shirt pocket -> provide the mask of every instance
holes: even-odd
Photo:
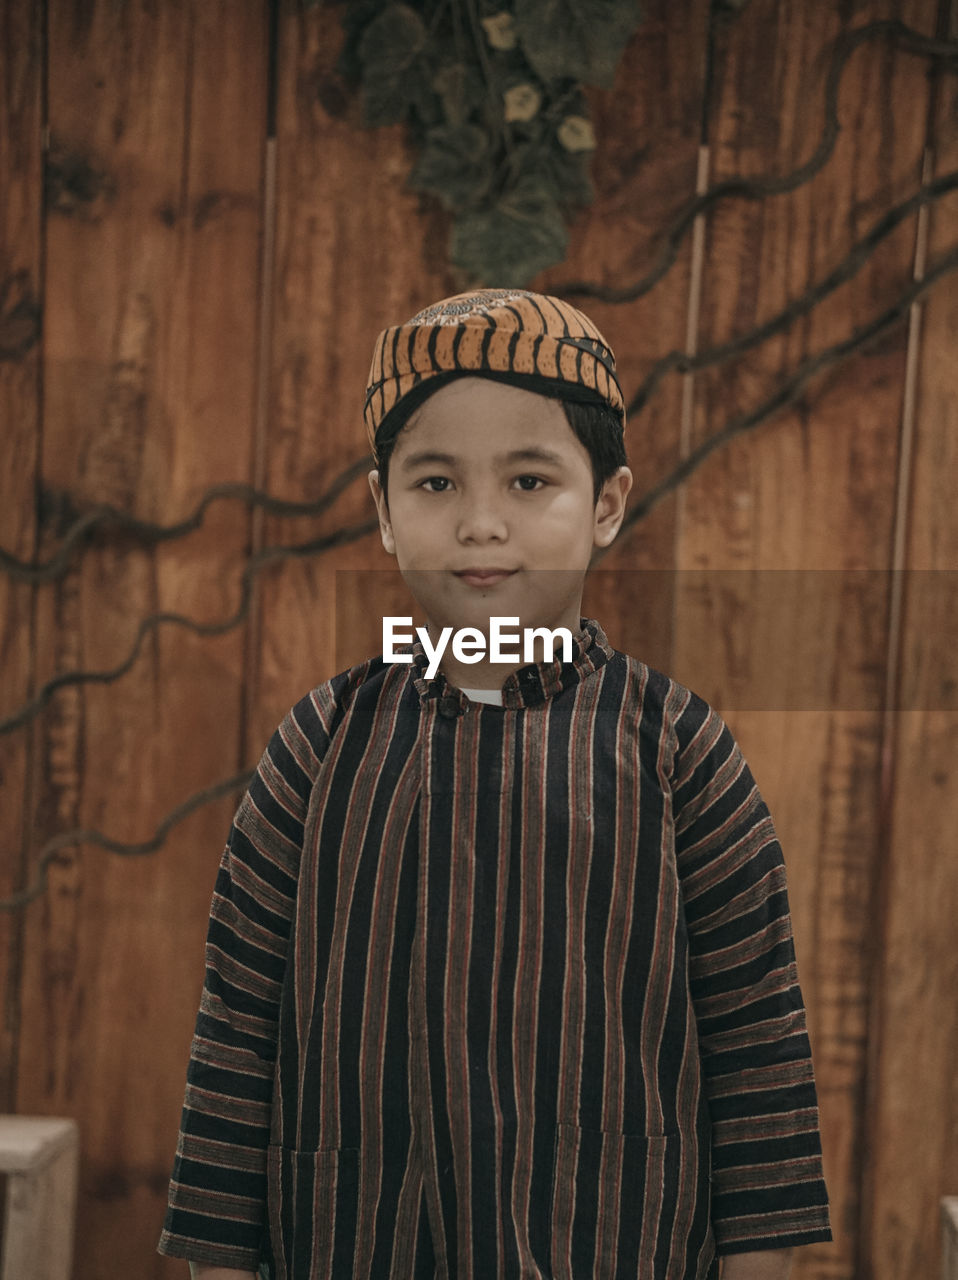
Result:
[[[552,1192],[551,1264],[554,1280],[609,1280],[620,1275],[653,1277],[657,1225],[662,1216],[667,1152],[679,1138],[587,1129],[560,1122],[556,1129]]]
[[[268,1200],[268,1225],[275,1280],[285,1280],[288,1275],[326,1274],[334,1262],[345,1270],[333,1270],[331,1274],[350,1274],[357,1216],[359,1176],[359,1152],[357,1148],[302,1150],[273,1144],[269,1146],[267,1160]]]

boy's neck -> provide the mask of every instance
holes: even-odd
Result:
[[[508,676],[527,663],[508,664],[483,662],[474,664],[461,664],[452,659],[444,659],[440,665],[440,670],[451,686],[462,689],[500,690]]]

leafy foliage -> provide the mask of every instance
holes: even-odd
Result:
[[[451,245],[453,262],[472,276],[494,287],[505,285],[521,274],[528,279],[564,257],[568,239],[568,229],[554,194],[537,173],[530,173],[520,179],[492,205],[462,212],[454,224]]]
[[[428,38],[427,30],[419,14],[408,4],[388,4],[364,29],[358,43],[358,53],[363,69],[363,92],[366,124],[371,127],[402,122],[410,111],[428,112],[432,90],[425,55]]]
[[[534,71],[545,82],[566,77],[607,88],[611,87],[622,48],[638,24],[639,16],[638,4],[619,0],[515,0],[515,18],[516,34]]]
[[[641,20],[636,0],[352,0],[342,8],[345,38],[337,70],[362,93],[364,123],[371,127],[404,122],[419,153],[409,177],[409,186],[438,199],[452,215],[449,254],[463,287],[521,285],[565,256],[570,220],[595,197],[590,170],[596,142],[583,85],[611,86],[623,48]]]

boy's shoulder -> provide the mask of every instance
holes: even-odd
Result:
[[[401,665],[385,661],[383,655],[379,654],[348,667],[316,685],[301,697],[289,711],[286,720],[294,719],[301,730],[311,739],[318,735],[329,738],[360,692],[378,694],[385,685],[405,682],[405,673],[410,669],[408,664]]]
[[[664,722],[683,731],[683,737],[690,731],[695,731],[707,722],[721,719],[720,713],[700,694],[674,677],[632,655],[615,648],[614,656],[625,664],[627,685],[641,701],[643,713],[661,717]]]
[[[624,664],[627,672],[624,688],[633,691],[628,695],[627,717],[638,722],[638,736],[661,763],[674,782],[696,775],[703,769],[708,772],[741,754],[738,744],[722,714],[700,694],[674,677],[626,653],[615,650],[616,658]]]

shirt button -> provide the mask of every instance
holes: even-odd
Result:
[[[447,695],[440,699],[438,709],[440,714],[447,718],[456,718],[460,713],[460,703],[458,697]]]

